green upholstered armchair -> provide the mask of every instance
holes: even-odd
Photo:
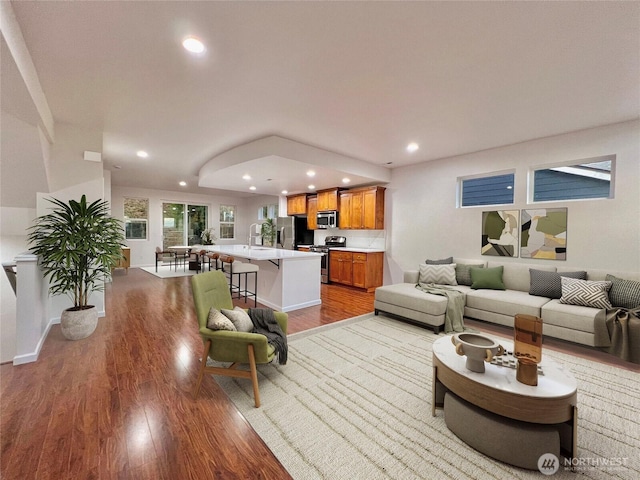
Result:
[[[211,307],[218,309],[234,309],[233,303],[225,275],[222,271],[213,271],[195,275],[191,278],[192,290],[196,313],[199,325],[199,332],[204,342],[204,352],[198,377],[193,393],[194,399],[198,395],[204,373],[251,379],[253,385],[255,404],[256,408],[260,406],[260,400],[256,365],[270,363],[276,356],[274,347],[267,342],[267,337],[261,334],[219,330],[210,330],[207,326],[208,315]],[[282,312],[275,312],[275,318],[286,336],[288,315]],[[220,362],[232,362],[228,368],[207,366],[207,357]],[[250,371],[236,369],[239,364],[249,364]]]

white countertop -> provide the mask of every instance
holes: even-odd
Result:
[[[355,252],[360,253],[372,253],[385,252],[385,250],[384,249],[374,248],[368,248],[346,247],[330,247],[330,250],[343,251]]]
[[[236,257],[239,257],[257,261],[262,260],[281,260],[318,257],[322,254],[310,252],[303,252],[294,250],[271,248],[271,247],[239,245],[214,245],[202,247],[206,250]]]

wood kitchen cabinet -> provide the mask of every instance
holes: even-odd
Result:
[[[373,252],[369,253],[345,251],[337,251],[331,250],[329,255],[330,267],[330,281],[334,283],[338,283],[355,287],[365,289],[369,292],[382,285],[383,279],[383,266],[384,252]]]
[[[307,229],[312,230],[317,229],[317,214],[318,210],[317,205],[317,196],[309,196],[307,199]]]
[[[338,251],[331,251],[330,249],[329,256],[330,267],[329,272],[329,280],[332,282],[348,285],[352,285],[353,269],[353,256],[352,252]]]
[[[382,285],[383,281],[383,252],[365,253],[353,252],[353,265],[352,269],[353,273],[352,280],[353,287],[364,288],[369,292]]]
[[[364,187],[366,188],[351,189],[340,194],[340,207],[339,228],[344,229],[384,229],[384,187]]]
[[[339,211],[341,206],[339,199],[339,195],[340,189],[336,188],[321,190],[317,192],[317,209],[319,212],[330,211]]]
[[[307,194],[301,194],[297,195],[287,196],[287,215],[307,215]]]

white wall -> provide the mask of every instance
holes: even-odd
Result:
[[[162,207],[163,202],[188,203],[199,205],[207,205],[209,209],[209,226],[215,228],[215,235],[219,238],[219,211],[220,205],[233,205],[237,206],[236,231],[236,238],[225,240],[218,239],[215,243],[220,245],[229,244],[246,243],[249,224],[255,220],[257,209],[257,205],[254,212],[248,208],[249,199],[240,197],[213,195],[207,195],[130,187],[111,186],[111,198],[112,216],[124,221],[124,197],[149,198],[148,240],[129,240],[125,242],[131,249],[131,267],[150,266],[155,265],[155,247],[162,246],[163,234],[162,224],[163,220]]]
[[[84,161],[84,151],[102,152],[102,130],[88,129],[61,123],[56,123],[56,139],[51,148],[51,158],[48,168],[48,177],[49,191],[57,191],[103,177],[103,162]]]
[[[394,169],[386,194],[387,260],[385,284],[402,281],[402,270],[413,269],[427,258],[439,258],[451,256],[491,260],[499,257],[480,256],[481,228],[481,213],[494,207],[456,208],[456,186],[458,177],[504,170],[515,169],[515,204],[507,207],[513,209],[531,208],[527,203],[527,176],[529,167],[612,154],[616,154],[615,198],[580,201],[553,202],[537,204],[541,207],[568,207],[567,260],[561,261],[509,258],[499,258],[506,262],[535,263],[589,269],[607,269],[632,272],[640,272],[640,143],[640,122],[636,120],[527,142],[466,155]]]
[[[26,230],[31,224],[36,215],[36,208],[24,208],[0,207],[0,258],[2,262],[11,262],[16,255],[26,252],[28,248],[27,243]],[[0,363],[12,361],[16,353],[16,297],[3,271],[0,281]]]

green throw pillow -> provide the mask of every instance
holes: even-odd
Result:
[[[502,279],[503,273],[503,266],[491,268],[471,268],[470,270],[472,283],[471,286],[472,289],[483,289],[506,290],[505,286]]]

